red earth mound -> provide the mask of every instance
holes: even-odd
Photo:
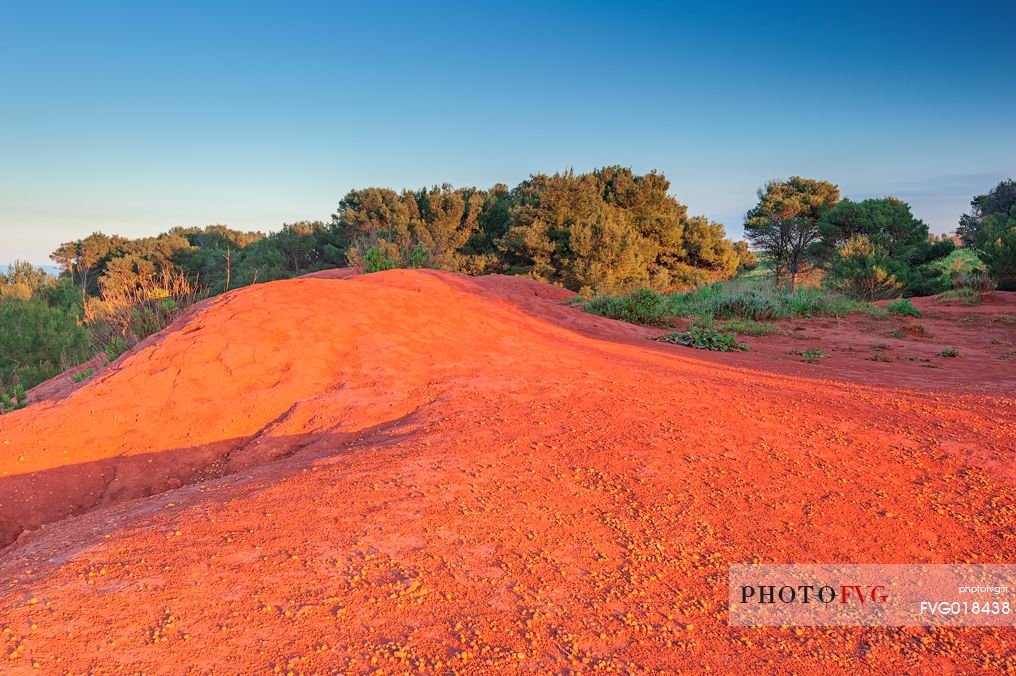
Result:
[[[340,272],[244,288],[204,303],[79,386],[60,380],[33,391],[31,407],[0,417],[0,558],[3,657],[9,668],[61,672],[465,671],[664,670],[769,671],[790,663],[797,672],[999,670],[1016,658],[1012,629],[737,628],[726,625],[727,567],[731,562],[1008,562],[1013,556],[1013,366],[999,350],[1012,338],[1013,297],[995,293],[984,316],[962,322],[947,309],[924,321],[932,337],[945,331],[962,355],[930,370],[910,361],[874,362],[844,351],[816,366],[786,354],[800,342],[785,336],[751,340],[758,349],[742,354],[710,354],[645,339],[660,332],[583,314],[565,305],[568,291],[513,277],[472,278],[431,271],[396,271],[356,277]],[[832,345],[875,340],[865,320],[849,319],[806,329]],[[912,335],[895,319],[879,330],[901,332],[899,355],[931,338]],[[987,330],[996,342],[970,347]]]

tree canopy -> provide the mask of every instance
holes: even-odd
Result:
[[[819,238],[819,220],[839,202],[840,194],[837,185],[824,181],[793,176],[787,180],[772,180],[758,190],[758,204],[746,214],[744,226],[746,238],[753,246],[771,255],[774,262],[778,284],[787,283],[792,290],[795,286],[797,277],[807,260],[809,249]]]
[[[957,231],[966,245],[973,247],[998,281],[1000,289],[1016,289],[1016,180],[1009,179],[1000,182],[997,186],[987,193],[975,196],[971,202],[971,213],[962,217]]]
[[[501,273],[527,276],[585,293],[608,293],[648,286],[664,290],[730,277],[741,266],[754,265],[754,256],[743,242],[739,247],[727,239],[722,225],[688,213],[688,209],[669,194],[670,182],[656,171],[638,175],[627,167],[612,166],[585,173],[535,174],[512,189],[500,183],[489,189],[456,188],[448,184],[401,191],[377,187],[350,190],[340,201],[330,221],[288,223],[275,233],[241,232],[219,224],[200,228],[175,228],[158,236],[133,239],[99,233],[60,245],[51,257],[87,297],[117,291],[170,267],[184,273],[198,285],[215,293],[258,281],[271,281],[330,267],[349,265],[363,267],[369,254],[380,267],[424,266],[471,274]]]
[[[351,191],[342,200],[331,224],[337,239],[347,247],[350,263],[359,263],[367,250],[381,251],[387,258],[405,264],[414,256],[436,267],[473,274],[498,273],[523,275],[586,292],[611,292],[648,285],[665,289],[731,276],[741,264],[753,260],[746,248],[737,248],[726,237],[722,226],[700,217],[688,217],[687,208],[668,194],[669,181],[654,171],[640,176],[628,168],[613,166],[586,173],[535,174],[512,189],[500,184],[489,190],[441,186],[397,193],[389,189],[373,188]]]
[[[1002,181],[994,188],[987,193],[975,196],[971,201],[971,213],[961,216],[956,232],[966,246],[977,246],[979,233],[986,218],[996,214],[1008,215],[1016,203],[1016,180],[1008,179]]]
[[[829,266],[829,285],[848,291],[851,295],[869,300],[897,295],[922,295],[941,291],[942,269],[926,264],[947,255],[955,248],[949,239],[932,241],[927,224],[913,216],[907,203],[892,196],[855,202],[844,198],[819,221],[819,239],[811,249],[817,260]]]

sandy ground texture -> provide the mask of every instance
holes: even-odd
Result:
[[[580,313],[565,304],[570,292],[528,280],[495,276],[476,278],[432,271],[394,271],[363,276],[337,272],[249,287],[203,302],[169,328],[78,385],[65,375],[32,391],[33,404],[0,420],[0,671],[58,673],[214,673],[683,671],[816,673],[1011,672],[1016,661],[1014,629],[738,628],[726,624],[728,562],[812,563],[1011,562],[1014,558],[1014,423],[1016,419],[1016,294],[993,293],[978,307],[918,301],[925,319],[785,321],[789,335],[747,338],[751,352],[719,355],[646,339],[662,332]],[[789,351],[814,347],[831,356],[811,365]],[[959,357],[937,357],[946,346],[959,349]]]

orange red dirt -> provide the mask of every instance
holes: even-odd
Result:
[[[827,673],[1012,670],[1016,652],[1013,629],[739,628],[726,625],[728,562],[820,563],[1011,562],[1016,548],[1013,518],[1016,294],[996,293],[976,308],[917,302],[930,316],[906,320],[843,319],[808,322],[789,336],[750,338],[747,354],[712,354],[646,339],[661,332],[584,314],[564,304],[568,291],[524,279],[401,270],[362,276],[339,271],[241,289],[199,304],[169,328],[78,385],[64,376],[33,390],[29,408],[0,417],[0,670],[61,672],[410,672],[682,671]],[[787,352],[815,347],[831,355],[814,366]],[[869,360],[874,343],[886,343],[890,361]],[[957,359],[935,356],[946,346],[960,349]]]

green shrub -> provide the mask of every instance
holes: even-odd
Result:
[[[667,299],[651,289],[641,289],[630,294],[622,296],[607,296],[596,298],[584,304],[584,311],[594,314],[631,323],[653,326],[666,326],[671,322],[672,312]]]
[[[16,383],[9,388],[0,389],[0,414],[23,408],[27,405],[27,394],[24,386],[20,383]]]
[[[873,243],[868,236],[858,235],[847,240],[837,251],[825,281],[832,288],[856,298],[867,300],[875,300],[893,297],[903,288],[902,274],[904,266],[902,262],[891,259],[885,250]]]
[[[951,278],[958,272],[972,272],[984,269],[984,263],[980,259],[976,251],[972,247],[954,249],[948,256],[933,261],[931,265],[940,269],[946,277]]]
[[[430,253],[422,243],[417,243],[409,255],[408,264],[408,268],[424,268],[431,267],[432,263],[432,257]]]
[[[891,314],[906,316],[910,316],[919,318],[923,316],[923,315],[912,303],[910,299],[903,299],[886,306],[886,310]]]
[[[975,292],[982,293],[986,293],[994,290],[997,286],[996,280],[985,270],[978,268],[971,269],[962,269],[951,272],[951,284],[953,289],[969,289]]]
[[[953,347],[948,347],[939,352],[937,356],[951,358],[959,357],[960,353],[958,349]]]
[[[999,280],[1003,289],[1012,290],[1016,287],[1016,203],[1007,210],[985,215],[976,234],[975,245],[979,255],[995,278]]]
[[[398,262],[390,255],[381,248],[377,246],[371,246],[367,250],[363,258],[363,269],[364,273],[370,273],[394,269],[399,267]]]
[[[132,347],[130,340],[123,336],[115,335],[102,347],[105,354],[105,361],[107,364],[113,362]]]
[[[655,340],[683,345],[699,349],[727,352],[732,351],[743,351],[748,349],[747,345],[737,341],[733,334],[721,332],[711,320],[706,319],[693,322],[685,332],[673,332],[656,337]]]
[[[808,363],[819,364],[821,359],[826,359],[831,357],[820,348],[814,348],[807,350],[793,350],[788,353],[791,354],[802,356],[802,361]]]
[[[971,287],[960,287],[942,293],[936,298],[940,301],[945,302],[959,302],[968,305],[979,305],[982,301],[982,294]]]
[[[422,242],[397,244],[393,239],[393,233],[370,233],[358,237],[352,242],[346,256],[349,264],[365,273],[371,273],[396,269],[404,269],[441,267],[435,256]]]
[[[77,383],[81,382],[95,373],[95,368],[89,368],[72,376],[71,378],[72,382]]]

